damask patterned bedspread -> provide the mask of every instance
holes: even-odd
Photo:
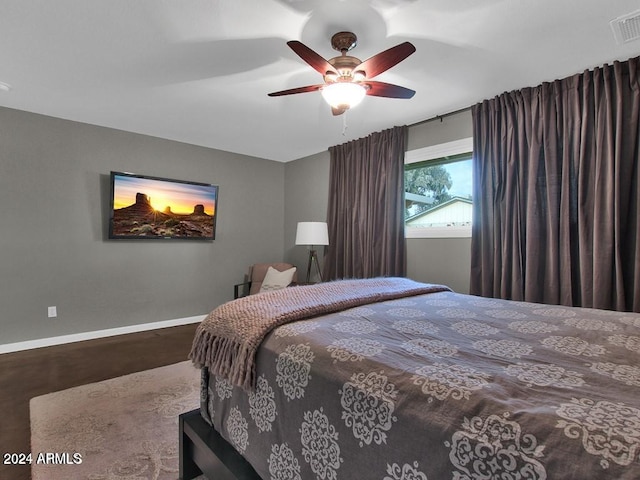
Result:
[[[247,459],[264,479],[291,480],[324,479],[438,480],[449,479],[595,479],[640,480],[640,315],[489,299],[445,291],[362,306],[281,326],[267,335],[257,353],[256,388],[251,394],[203,371],[202,415]]]

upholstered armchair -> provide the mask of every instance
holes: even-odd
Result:
[[[297,282],[297,274],[296,267],[288,263],[281,262],[279,263],[265,263],[255,264],[250,267],[243,283],[234,285],[234,299],[264,291],[274,290],[288,286]]]

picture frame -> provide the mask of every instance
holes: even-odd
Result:
[[[127,172],[111,171],[110,176],[109,239],[178,240],[198,240],[211,241],[215,240],[219,186],[205,183],[136,174]]]

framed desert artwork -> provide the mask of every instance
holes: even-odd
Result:
[[[109,239],[174,239],[197,240],[214,240],[216,227],[218,186],[204,183],[134,174],[125,172],[110,172],[110,204]]]

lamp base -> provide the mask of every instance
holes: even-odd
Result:
[[[310,283],[312,264],[315,264],[317,272],[321,282],[323,281],[321,272],[317,256],[317,253],[315,249],[309,250],[309,254],[307,270],[306,279],[306,283]]]

